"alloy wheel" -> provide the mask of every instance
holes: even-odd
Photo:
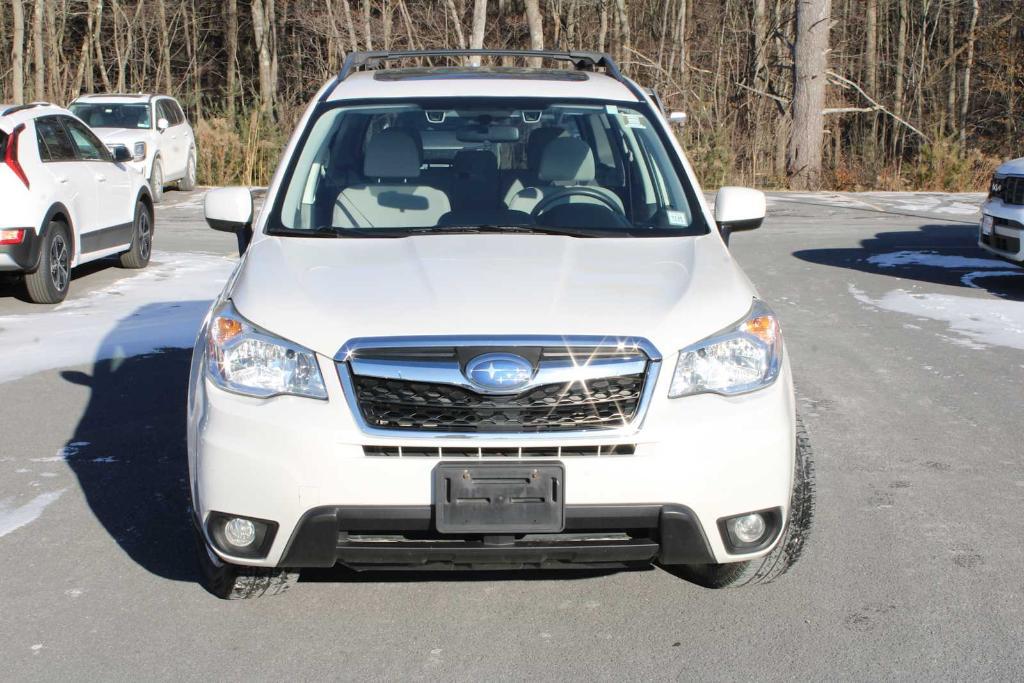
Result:
[[[50,246],[50,271],[51,281],[56,289],[61,292],[65,290],[68,284],[69,278],[69,252],[66,241],[63,236],[58,234],[53,239]]]

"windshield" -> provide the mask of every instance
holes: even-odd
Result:
[[[150,108],[148,104],[121,104],[73,103],[70,107],[70,111],[92,128],[108,128],[147,129],[151,128]]]
[[[691,189],[672,160],[659,129],[642,104],[571,103],[494,98],[458,99],[329,107],[315,115],[285,175],[282,189],[268,222],[268,233],[326,236],[391,236],[452,231],[516,231],[598,236],[703,234],[706,230]]]

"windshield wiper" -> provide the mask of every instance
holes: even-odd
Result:
[[[596,236],[584,229],[566,229],[536,226],[487,224],[477,224],[473,225],[461,225],[414,228],[406,229],[411,234],[446,234],[456,233],[479,234],[498,234],[505,233],[550,235],[576,237],[591,237]]]

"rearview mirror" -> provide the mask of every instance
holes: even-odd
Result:
[[[715,203],[714,216],[723,240],[728,245],[730,235],[734,232],[756,229],[762,224],[766,214],[766,199],[764,193],[753,189],[738,187],[723,187],[717,193]]]
[[[115,162],[121,163],[128,162],[133,160],[133,156],[126,146],[122,144],[111,146],[111,151]]]
[[[238,240],[238,247],[240,256],[246,250],[252,235],[253,202],[250,190],[245,187],[226,187],[212,190],[206,193],[204,200],[204,213],[206,221],[211,228],[218,231],[235,233]]]
[[[160,118],[157,122],[157,129],[162,132],[169,128],[169,121],[165,118]]]

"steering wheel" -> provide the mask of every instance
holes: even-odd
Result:
[[[596,189],[587,187],[578,186],[576,187],[568,187],[557,193],[544,198],[535,206],[530,215],[535,218],[552,208],[555,202],[567,196],[576,195],[585,196],[596,200],[614,213],[619,216],[624,216],[624,212],[614,200]]]

